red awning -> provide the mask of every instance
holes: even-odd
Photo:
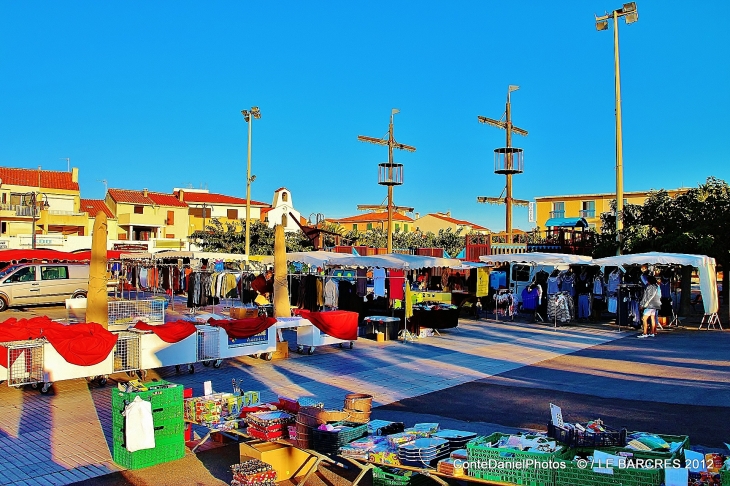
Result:
[[[37,260],[56,261],[78,261],[80,260],[77,254],[63,252],[55,250],[39,249],[12,249],[8,250],[0,250],[0,262],[16,262]]]

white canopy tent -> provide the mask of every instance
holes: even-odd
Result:
[[[716,275],[716,263],[714,258],[702,255],[650,252],[645,253],[633,254],[609,257],[593,260],[593,265],[606,266],[645,265],[676,265],[691,266],[698,269],[703,306],[706,315],[712,315],[718,312],[719,304]]]
[[[286,255],[287,262],[292,263],[301,263],[310,265],[323,267],[327,265],[337,265],[341,259],[351,257],[354,255],[343,253],[332,252],[317,250],[319,251],[288,252]],[[273,256],[267,256],[261,261],[266,264],[273,264],[274,258]]]
[[[482,262],[491,263],[526,263],[540,265],[566,265],[589,264],[593,262],[592,258],[588,256],[556,253],[550,253],[528,252],[523,253],[492,255],[484,255],[479,257]]]
[[[375,267],[393,269],[416,270],[425,268],[452,267],[461,265],[461,261],[457,259],[445,258],[426,256],[391,253],[382,255],[362,256],[348,255],[344,258],[337,260],[334,264],[351,267],[371,268]]]

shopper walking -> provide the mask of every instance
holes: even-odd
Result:
[[[643,333],[638,336],[639,338],[654,337],[656,333],[658,315],[658,311],[661,307],[661,290],[654,276],[648,275],[646,278],[647,285],[640,303],[640,305],[643,310],[642,315]],[[651,320],[651,333],[648,333],[649,325],[649,320]]]

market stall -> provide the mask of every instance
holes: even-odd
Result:
[[[358,333],[358,314],[354,312],[336,310],[325,312],[313,312],[301,309],[295,311],[302,319],[302,323],[297,328],[297,349],[301,354],[307,346],[309,355],[313,354],[316,347],[336,344],[342,347],[347,343],[352,350]]]
[[[719,297],[717,285],[716,264],[715,259],[704,255],[678,254],[672,253],[648,252],[644,253],[615,256],[593,260],[593,265],[604,267],[609,267],[613,266],[620,267],[651,265],[678,266],[689,266],[698,269],[699,283],[704,313],[700,326],[706,325],[708,329],[717,326],[722,327],[718,314],[719,306]]]
[[[89,323],[66,326],[53,321],[46,317],[36,317],[29,319],[19,319],[12,318],[0,324],[0,340],[3,344],[0,350],[0,366],[6,370],[4,374],[10,386],[16,386],[28,384],[41,387],[41,392],[46,393],[54,381],[78,378],[96,378],[104,385],[107,376],[113,373],[114,353],[117,342],[117,336],[95,323]]]
[[[276,319],[264,316],[253,318],[225,320],[209,319],[208,325],[219,329],[218,359],[220,360],[228,358],[257,355],[266,360],[271,360],[276,350],[277,335],[275,326]],[[221,366],[218,361],[216,366]]]
[[[138,369],[145,374],[147,370],[167,366],[178,366],[187,365],[189,371],[197,360],[197,327],[189,321],[174,321],[159,325],[151,325],[140,321],[129,331],[133,331],[129,339],[138,338]],[[128,361],[133,360],[135,343],[129,342],[128,347],[127,360],[119,364],[127,369],[132,365]]]

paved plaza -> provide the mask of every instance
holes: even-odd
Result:
[[[214,391],[231,391],[231,379],[243,380],[245,390],[261,390],[263,402],[281,397],[315,396],[331,408],[341,408],[345,393],[368,393],[374,396],[374,418],[423,418],[429,412],[451,420],[525,427],[530,422],[503,423],[512,420],[482,407],[471,409],[456,402],[459,395],[472,399],[487,388],[458,391],[465,386],[509,386],[517,397],[520,389],[562,392],[572,391],[606,399],[627,397],[671,404],[725,405],[730,402],[730,364],[727,353],[730,333],[675,330],[651,340],[635,340],[633,332],[619,332],[607,325],[568,326],[555,330],[546,324],[461,320],[459,328],[411,343],[358,340],[352,350],[334,346],[318,348],[312,356],[291,353],[289,359],[268,362],[248,357],[225,361],[220,369],[197,365],[195,374],[177,373],[173,367],[149,371],[148,379],[161,378],[193,388],[195,396],[203,393],[203,381],[212,380]],[[75,379],[54,384],[52,395],[40,395],[37,390],[0,387],[0,445],[3,451],[0,467],[0,484],[25,485],[69,484],[119,471],[111,456],[110,387],[127,375],[113,375],[106,388]],[[225,484],[211,476],[189,484]],[[283,334],[294,348],[295,333],[288,331]],[[603,349],[606,354],[599,357],[590,355],[594,349]],[[546,410],[550,397],[548,392],[540,399]],[[419,397],[431,397],[427,402],[408,404]],[[191,465],[198,459],[190,454],[183,461]],[[618,351],[626,347],[619,343],[629,343],[632,353]],[[168,484],[188,484],[180,479]],[[573,410],[586,416],[587,410]],[[697,350],[695,340],[703,347]]]

